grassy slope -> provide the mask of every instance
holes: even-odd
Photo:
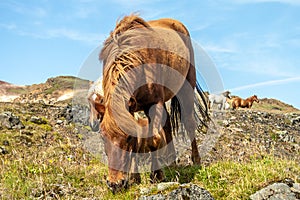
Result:
[[[142,185],[130,187],[130,190],[114,195],[107,189],[104,178],[107,172],[106,166],[101,163],[100,159],[86,151],[83,147],[82,143],[83,139],[81,135],[76,132],[75,125],[71,124],[64,127],[56,126],[47,108],[38,105],[23,105],[1,104],[0,111],[11,111],[20,117],[27,129],[20,130],[10,130],[4,129],[0,130],[0,146],[6,148],[9,153],[4,155],[0,154],[0,197],[3,199],[26,199],[51,197],[61,199],[77,199],[88,197],[99,199],[134,199],[139,196],[139,188],[151,186],[148,174],[142,174]],[[203,167],[193,166],[169,167],[165,169],[168,181],[191,182],[198,184],[212,193],[215,199],[246,199],[254,192],[272,182],[282,180],[287,177],[291,178],[299,182],[300,169],[299,164],[292,160],[288,160],[284,158],[274,158],[271,153],[265,155],[256,157],[255,154],[248,162],[237,162],[229,160],[222,160]],[[47,123],[40,125],[32,123],[28,120],[32,115],[43,117]],[[9,142],[8,146],[4,145],[5,141]]]

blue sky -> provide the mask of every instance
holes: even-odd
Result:
[[[213,62],[223,81],[224,89],[230,89],[234,95],[238,95],[244,98],[256,94],[261,98],[276,98],[294,106],[300,108],[300,7],[300,0],[193,0],[187,1],[153,0],[149,1],[137,0],[36,0],[2,0],[0,4],[0,48],[1,68],[0,79],[12,83],[22,85],[45,82],[47,78],[62,75],[77,75],[82,74],[82,66],[91,53],[97,57],[95,52],[114,27],[117,19],[133,12],[139,12],[144,19],[149,20],[166,17],[180,20],[187,26],[194,42],[201,46]],[[89,65],[101,65],[98,61],[94,63],[89,61]],[[96,71],[93,76],[98,76]]]

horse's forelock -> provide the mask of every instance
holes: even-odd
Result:
[[[136,14],[131,14],[133,15],[126,16],[121,20],[117,22],[115,29],[111,32],[109,37],[104,41],[104,44],[102,49],[99,55],[99,59],[105,61],[106,61],[107,57],[114,46],[113,43],[117,43],[119,42],[117,38],[119,38],[119,36],[126,32],[126,31],[138,28],[146,28],[150,30],[152,29],[148,23]]]

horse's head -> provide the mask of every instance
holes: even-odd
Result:
[[[101,123],[101,132],[102,138],[104,142],[104,150],[107,156],[108,160],[108,173],[106,181],[108,188],[114,193],[119,191],[128,187],[129,173],[131,161],[130,156],[130,148],[132,141],[132,136],[123,135],[119,136],[113,135],[108,134],[104,126]]]
[[[229,91],[225,91],[223,94],[224,96],[230,99],[231,99],[231,95],[230,97],[231,92]]]
[[[100,125],[101,131],[101,135],[104,142],[104,150],[107,156],[108,160],[108,166],[107,185],[110,190],[114,193],[119,191],[123,189],[127,189],[129,181],[129,172],[131,168],[131,164],[132,160],[131,159],[132,153],[136,153],[138,149],[138,142],[137,137],[135,137],[125,133],[124,131],[120,129],[115,121],[111,121],[109,118],[111,117],[109,108],[105,108],[107,109],[104,115],[103,120]],[[148,119],[137,119],[139,120],[134,122],[138,123],[142,127],[148,127]]]
[[[252,98],[252,100],[258,103],[259,103],[259,100],[257,96],[255,95],[253,95]]]
[[[101,94],[92,93],[88,98],[88,100],[90,108],[89,124],[93,131],[99,131],[99,126],[101,121],[102,121],[105,110],[105,108],[103,100],[103,96],[99,95]]]

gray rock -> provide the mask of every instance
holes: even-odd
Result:
[[[182,184],[184,185],[180,185],[177,189],[173,190],[167,194],[163,195],[164,194],[160,194],[148,196],[143,196],[138,199],[140,200],[182,200],[186,199],[195,200],[214,200],[214,199],[208,191],[202,188],[197,185],[193,184]]]
[[[64,121],[62,120],[58,120],[57,119],[56,124],[60,125],[64,123]]]
[[[33,116],[30,118],[30,122],[37,124],[40,124],[38,125],[43,124],[47,124],[47,121],[40,117]]]
[[[178,182],[162,182],[164,183],[159,183],[157,186],[157,190],[160,191],[162,191],[172,187],[176,187],[177,186],[178,188],[179,184]]]
[[[13,113],[9,112],[4,112],[0,114],[0,127],[6,127],[8,129],[21,129],[25,128],[25,127],[22,122],[21,122],[19,117],[14,115]]]
[[[292,125],[300,124],[300,116],[294,118],[292,118],[291,121]]]
[[[265,188],[264,188],[252,195],[250,197],[251,200],[297,200],[296,194],[292,192],[290,187],[287,184],[283,183],[275,183],[271,185],[270,185]]]
[[[9,153],[4,147],[0,147],[0,154],[8,154]]]
[[[78,104],[71,104],[73,105],[68,105],[65,107],[63,109],[57,117],[59,118],[62,117],[69,123],[73,122],[74,123],[78,123],[84,125],[88,125],[89,115],[89,108],[86,106]]]
[[[295,140],[294,136],[289,134],[288,131],[284,130],[286,131],[274,131],[274,133],[278,135],[279,139],[279,141],[286,142],[293,142],[291,143],[295,142]]]

